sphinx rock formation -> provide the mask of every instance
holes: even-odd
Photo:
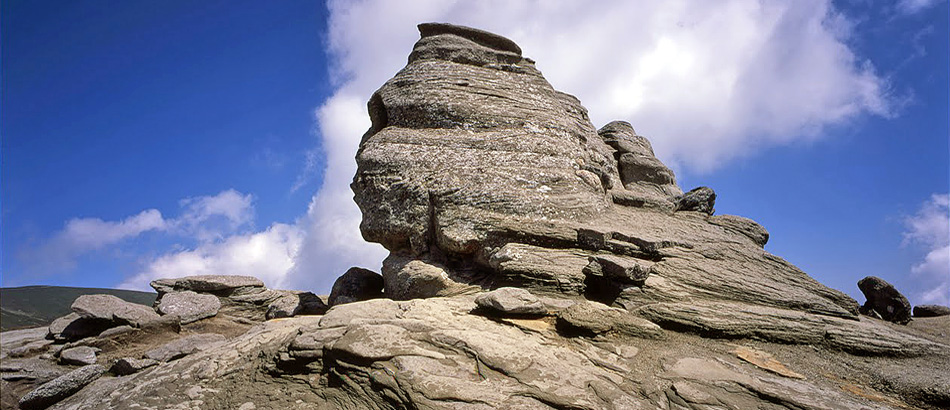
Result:
[[[671,170],[655,158],[651,145],[626,122],[615,121],[596,131],[576,97],[556,91],[511,41],[483,31],[442,24],[420,25],[421,37],[410,56],[408,65],[374,93],[368,105],[373,127],[363,136],[357,157],[358,171],[351,186],[364,217],[361,227],[364,239],[384,245],[391,252],[383,269],[387,295],[396,299],[450,295],[503,286],[522,287],[541,292],[574,294],[635,310],[657,304],[703,306],[710,301],[727,301],[741,307],[759,306],[855,320],[859,304],[843,293],[825,287],[785,261],[761,249],[769,234],[754,221],[734,216],[710,216],[716,193],[705,187],[683,195]]]
[[[176,336],[168,329],[148,338],[91,337],[70,343],[102,348],[95,360],[112,370],[51,407],[58,409],[178,408],[183,409],[835,409],[950,408],[950,347],[945,343],[950,316],[916,318],[905,326],[859,315],[856,300],[824,286],[784,260],[763,250],[769,232],[749,218],[714,214],[715,192],[706,186],[683,193],[672,171],[656,158],[648,140],[619,120],[596,130],[577,98],[554,90],[512,40],[479,30],[443,24],[424,24],[407,66],[369,98],[372,126],[362,138],[352,187],[363,214],[363,237],[390,250],[381,274],[352,268],[335,284],[328,309],[286,309],[281,299],[305,306],[303,294],[267,290],[253,278],[215,276],[154,281],[164,303],[192,301],[196,292],[219,297],[219,314],[187,316]],[[3,364],[17,375],[41,373],[43,359]],[[25,332],[15,348],[39,345]],[[274,310],[295,312],[304,316],[269,315]],[[188,302],[181,311],[200,305]]]

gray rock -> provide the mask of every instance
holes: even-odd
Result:
[[[163,315],[175,315],[179,316],[182,324],[191,323],[206,318],[215,316],[221,307],[221,303],[217,296],[206,294],[199,294],[192,291],[173,292],[162,294],[162,297],[158,300],[157,311]]]
[[[642,285],[649,275],[653,264],[651,261],[612,255],[595,255],[590,257],[588,265],[584,268],[583,272],[588,275],[600,276],[623,283],[628,284]]]
[[[67,342],[79,340],[84,338],[98,335],[116,325],[113,320],[109,320],[97,318],[85,318],[74,312],[65,316],[55,319],[48,328],[48,335],[47,337],[58,342]]]
[[[31,328],[29,329],[24,329],[7,331],[0,333],[0,358],[29,356],[48,349],[52,341],[46,339],[47,330],[43,328]]]
[[[716,193],[711,188],[705,187],[699,187],[693,189],[676,199],[675,211],[692,211],[704,213],[709,215],[713,215],[715,211],[715,207]]]
[[[187,277],[155,280],[149,284],[161,295],[168,292],[188,290],[201,293],[228,294],[244,288],[256,288],[260,289],[264,288],[264,283],[260,280],[251,276],[229,275],[198,275]]]
[[[333,306],[339,304],[348,303],[377,298],[382,297],[383,293],[384,282],[381,275],[370,270],[357,267],[352,267],[335,281],[328,299],[328,305]]]
[[[77,298],[71,306],[72,310],[83,318],[110,321],[118,325],[127,324],[136,327],[140,327],[146,323],[159,319],[159,315],[149,307],[125,301],[113,295],[99,294],[97,295],[83,295]]]
[[[945,316],[950,315],[950,307],[939,305],[918,305],[913,307],[913,317],[934,317]]]
[[[69,369],[56,365],[48,360],[36,358],[5,358],[0,365],[0,373],[3,380],[12,381],[17,381],[24,380],[31,381],[35,384],[43,384],[66,373]]]
[[[508,287],[503,287],[483,294],[478,296],[475,300],[476,305],[485,310],[503,316],[534,316],[547,314],[548,310],[542,301],[525,289]]]
[[[707,221],[712,224],[721,226],[728,230],[740,233],[750,239],[761,248],[768,242],[769,236],[769,232],[763,227],[751,219],[733,215],[717,215],[709,217]]]
[[[103,366],[94,364],[79,368],[50,381],[44,384],[22,397],[19,402],[20,408],[25,410],[44,409],[66,398],[80,390],[87,385],[100,377],[106,370]]]
[[[476,292],[478,288],[464,283],[455,275],[450,273],[442,266],[424,261],[392,254],[383,261],[382,274],[385,285],[386,296],[397,300],[403,300],[441,296],[448,296]]]
[[[79,365],[81,366],[95,364],[97,360],[97,353],[101,350],[97,348],[86,346],[79,346],[65,349],[60,354],[59,359],[61,363],[69,365]]]
[[[148,351],[144,355],[146,359],[150,359],[160,362],[168,362],[189,355],[207,348],[217,343],[223,342],[226,338],[222,335],[214,333],[206,333],[202,334],[196,334],[184,337]]]
[[[159,362],[152,359],[120,358],[122,359],[117,360],[110,369],[110,372],[117,375],[122,376],[133,374],[152,366],[156,366]]]
[[[643,193],[666,200],[670,197],[680,196],[682,192],[676,183],[675,177],[672,171],[656,158],[650,142],[646,138],[637,135],[632,126],[624,121],[614,121],[601,128],[598,133],[604,142],[615,150],[614,157],[616,158],[619,175],[624,188],[631,191]]]
[[[98,334],[98,338],[102,339],[135,332],[139,330],[127,325],[123,325],[121,326],[113,327],[105,330]],[[146,326],[158,325],[157,321],[155,322],[151,322]]]
[[[905,324],[911,320],[912,311],[909,301],[898,291],[891,284],[880,278],[872,276],[869,276],[862,279],[858,282],[858,286],[866,298],[866,302],[861,308],[861,312],[868,315],[877,315],[885,320],[896,323]]]
[[[316,315],[323,314],[328,308],[324,302],[317,296],[310,292],[289,292],[271,303],[268,307],[266,318],[269,319],[291,317],[299,315]]]
[[[558,329],[569,335],[595,336],[611,333],[643,338],[662,338],[663,332],[659,326],[647,320],[634,316],[629,312],[609,307],[593,302],[582,302],[573,305],[559,312],[557,316]]]

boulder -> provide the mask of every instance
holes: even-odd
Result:
[[[905,324],[911,320],[912,314],[911,305],[904,295],[897,291],[895,287],[881,278],[873,276],[869,276],[862,279],[858,282],[858,287],[866,297],[866,301],[862,308],[861,313],[872,316],[876,315],[885,320],[896,323]]]
[[[268,305],[268,309],[265,316],[268,319],[291,317],[299,315],[316,315],[323,314],[328,308],[326,304],[317,296],[310,292],[289,292]]]
[[[535,316],[548,314],[548,310],[542,301],[525,289],[509,287],[504,287],[480,295],[474,300],[477,306],[492,314],[503,316]]]
[[[583,271],[586,275],[592,275],[602,277],[622,283],[639,285],[644,283],[650,273],[653,264],[651,261],[612,255],[594,255],[589,258],[589,262]]]
[[[44,384],[28,393],[20,399],[19,403],[20,409],[27,410],[44,409],[66,398],[80,390],[87,385],[100,377],[106,370],[103,366],[94,364],[79,368],[63,375]]]
[[[628,336],[653,339],[662,337],[663,331],[659,326],[647,320],[633,316],[629,312],[613,308],[594,302],[582,302],[573,305],[559,312],[557,316],[557,323],[558,329],[567,335],[595,336],[613,333]]]
[[[262,290],[265,284],[259,279],[250,276],[230,275],[197,275],[187,277],[167,279],[161,279],[153,281],[149,284],[159,293],[160,298],[164,293],[175,291],[181,291],[188,290],[201,293],[212,293],[225,296],[239,290]]]
[[[163,294],[157,303],[156,309],[163,315],[179,315],[182,325],[206,318],[215,316],[222,305],[217,296],[206,294],[199,294],[192,291],[172,291]]]
[[[86,346],[79,346],[75,347],[67,348],[60,352],[59,359],[61,363],[69,365],[79,365],[81,366],[95,364],[97,360],[97,353],[101,350],[97,348]]]
[[[714,206],[715,206],[716,194],[711,188],[705,187],[697,187],[677,198],[675,206],[675,211],[691,211],[704,213],[709,215],[713,215],[715,211]]]
[[[357,267],[352,267],[335,281],[328,299],[328,305],[333,306],[339,304],[348,303],[382,297],[383,295],[384,282],[383,277],[379,274],[370,270]]]
[[[77,298],[71,306],[72,310],[84,318],[114,323],[115,326],[126,324],[136,327],[140,327],[144,324],[158,319],[159,315],[149,307],[125,301],[115,296],[103,294],[83,295]]]
[[[195,334],[178,339],[146,352],[144,356],[148,359],[154,360],[158,362],[166,362],[174,360],[202,350],[225,340],[225,336],[214,333],[205,333],[201,334]]]
[[[78,313],[73,312],[62,317],[55,319],[48,328],[48,338],[58,342],[66,342],[79,340],[91,336],[96,336],[116,325],[114,321],[94,317],[90,318],[80,316]]]
[[[478,288],[465,284],[457,275],[450,275],[443,266],[425,261],[392,254],[383,261],[382,274],[385,285],[385,293],[387,297],[397,300],[446,296],[476,292]]]
[[[913,307],[913,317],[934,317],[945,316],[950,315],[950,307],[939,305],[918,305]]]
[[[156,366],[159,362],[152,359],[137,359],[128,357],[126,358],[122,358],[116,361],[110,369],[110,372],[117,375],[122,376],[133,374],[152,366]]]
[[[720,226],[731,231],[740,233],[747,237],[760,247],[764,247],[769,238],[769,232],[763,227],[751,219],[733,215],[716,215],[706,219],[709,223]]]

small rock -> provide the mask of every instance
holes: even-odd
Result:
[[[117,325],[124,324],[140,327],[145,323],[159,319],[159,315],[148,306],[132,303],[111,295],[98,294],[96,295],[82,295],[73,302],[71,309],[84,318],[97,319],[105,321],[111,321]]]
[[[206,318],[215,316],[218,312],[221,306],[221,302],[216,296],[208,294],[199,294],[192,291],[183,291],[181,292],[172,292],[164,294],[158,302],[157,310],[163,315],[176,315],[180,317],[182,325]]]
[[[638,261],[628,258],[610,255],[597,255],[589,257],[589,264],[584,268],[583,272],[587,275],[603,276],[603,277],[627,284],[643,284],[649,275],[651,270],[651,263],[647,261]]]
[[[883,319],[895,323],[906,324],[911,320],[911,306],[906,297],[896,290],[893,285],[880,278],[872,276],[868,276],[860,280],[858,283],[859,288],[865,296],[867,300],[861,308],[861,313],[871,316],[873,311]]]
[[[103,366],[94,364],[79,368],[46,383],[28,393],[20,399],[19,404],[20,408],[24,410],[44,409],[70,396],[100,377],[106,370]]]
[[[198,334],[188,336],[171,342],[149,351],[145,353],[145,358],[161,362],[166,362],[174,360],[199,351],[212,344],[226,340],[224,335],[212,333]]]
[[[543,315],[547,313],[547,309],[540,299],[524,289],[511,287],[503,287],[476,297],[475,302],[479,307],[491,312],[498,313],[502,315]]]
[[[444,268],[436,264],[392,254],[384,260],[382,269],[386,296],[395,300],[404,300],[444,296],[450,296],[472,292],[479,288],[454,280]]]
[[[629,336],[648,338],[658,338],[662,336],[662,329],[657,325],[647,320],[633,316],[630,312],[608,307],[604,305],[592,302],[581,302],[573,305],[559,312],[557,319],[557,328],[565,333],[592,336],[610,333],[617,333]]]
[[[265,317],[267,319],[290,317],[301,315],[315,315],[325,313],[328,307],[324,303],[319,297],[310,292],[287,292],[289,293],[278,298],[269,305]]]
[[[64,364],[73,365],[88,365],[95,364],[97,360],[97,354],[100,349],[87,346],[78,346],[62,350],[59,361]]]
[[[913,308],[913,317],[934,317],[945,316],[950,315],[950,307],[939,305],[918,305]]]
[[[716,194],[713,189],[706,187],[698,187],[684,194],[677,199],[676,204],[675,211],[693,211],[705,213],[709,215],[713,215],[715,211],[714,206],[715,206]]]
[[[136,373],[144,369],[158,364],[158,361],[151,359],[122,358],[122,359],[117,360],[110,370],[113,373],[120,376],[128,375]]]
[[[357,267],[351,267],[341,276],[334,283],[328,300],[329,306],[383,297],[383,289],[384,285],[383,278],[380,274],[369,270]]]

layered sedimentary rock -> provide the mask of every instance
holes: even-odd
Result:
[[[763,250],[769,232],[751,220],[729,216],[712,216],[715,193],[706,187],[683,194],[672,171],[657,159],[648,140],[626,122],[615,121],[597,131],[577,99],[554,89],[512,42],[484,31],[440,24],[424,24],[407,66],[372,95],[368,106],[373,125],[362,138],[357,160],[359,168],[351,187],[364,216],[361,229],[365,239],[383,244],[397,263],[383,266],[387,295],[396,298],[428,297],[502,286],[524,287],[540,291],[575,294],[631,309],[659,302],[724,300],[854,319],[859,305],[848,296],[824,286],[785,261]],[[403,292],[402,288],[417,289],[416,280],[424,282],[427,293]],[[421,265],[436,267],[432,278],[423,280]]]

